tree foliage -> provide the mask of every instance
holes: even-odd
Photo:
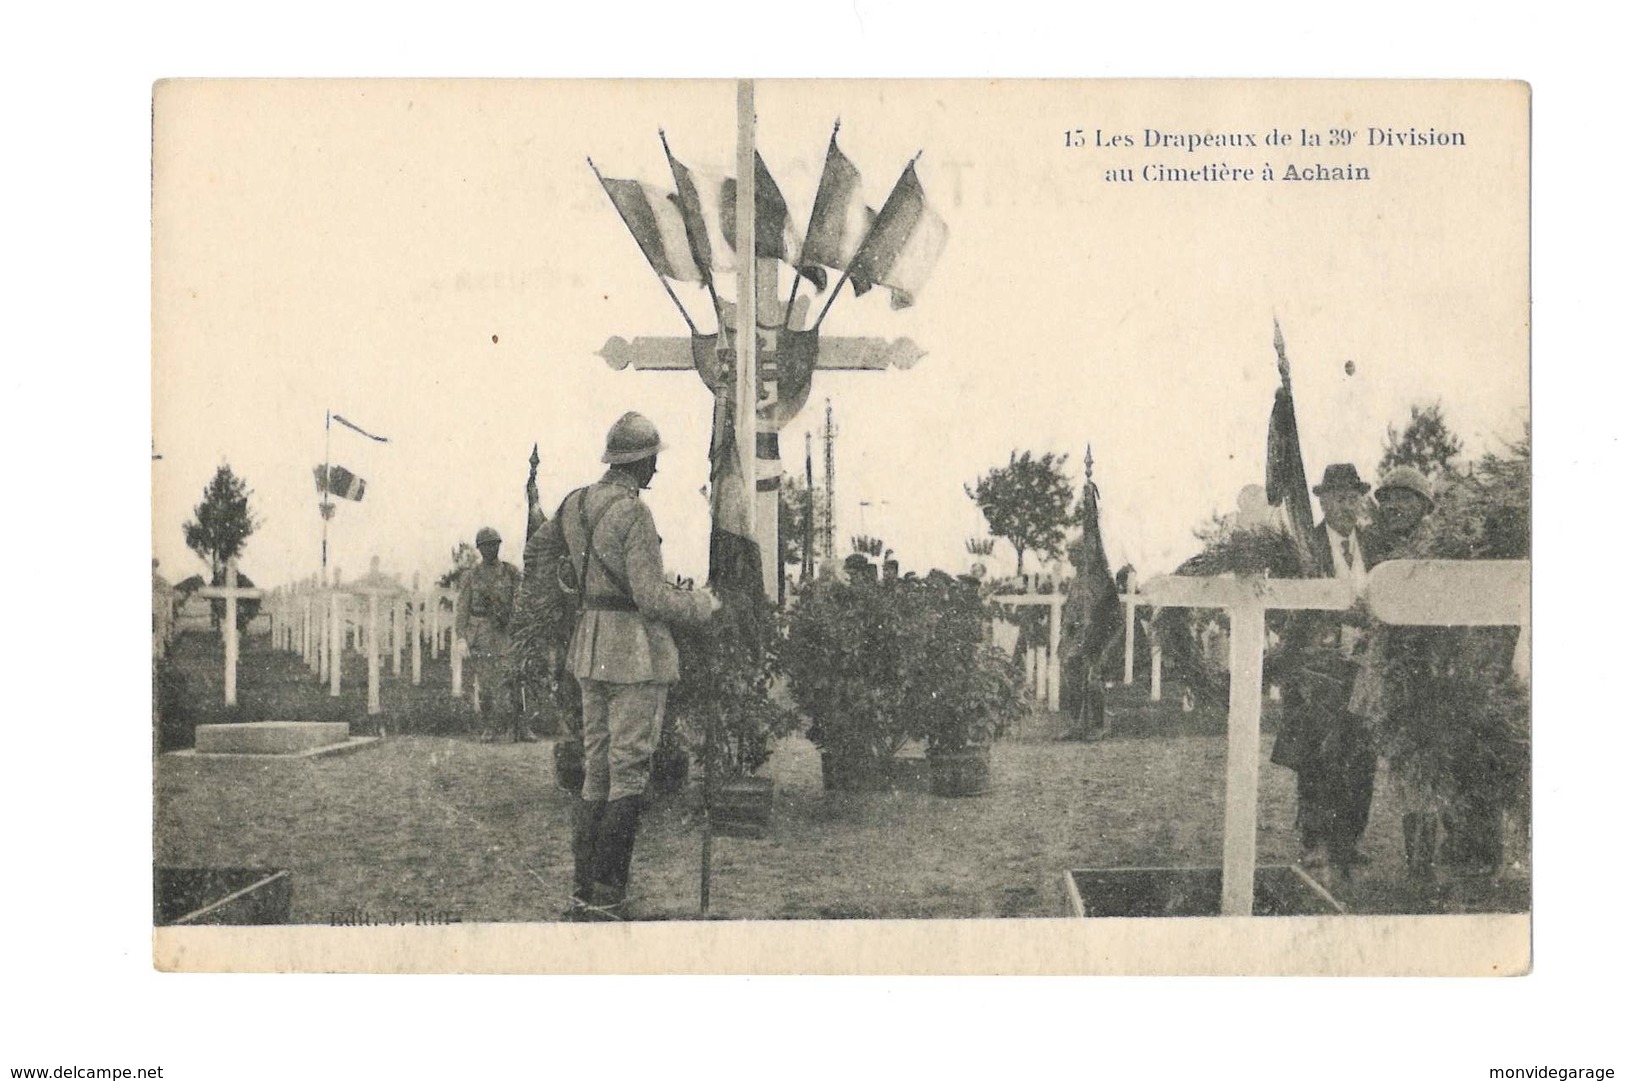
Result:
[[[236,476],[228,464],[222,464],[204,489],[202,502],[194,507],[194,519],[182,525],[185,544],[209,566],[212,581],[222,580],[225,566],[240,554],[259,523],[250,510],[249,503],[252,493],[244,479]]]
[[[791,565],[798,565],[803,561],[808,517],[812,512],[808,490],[804,481],[792,475],[787,477],[779,489],[779,539],[782,562]]]
[[[1047,453],[1035,459],[1031,451],[1011,452],[1008,465],[994,468],[964,489],[982,512],[991,533],[1010,542],[1017,555],[1017,574],[1023,573],[1025,552],[1035,550],[1059,559],[1064,546],[1066,530],[1081,521],[1074,503],[1073,483],[1063,470],[1068,456]]]
[[[451,553],[452,567],[438,579],[439,588],[454,588],[458,586],[463,572],[477,565],[482,560],[480,554],[472,543],[463,540]]]
[[[1450,429],[1444,418],[1441,403],[1435,402],[1425,406],[1411,405],[1410,419],[1402,433],[1392,425],[1388,427],[1379,469],[1385,472],[1397,466],[1406,465],[1416,468],[1431,479],[1453,476],[1454,462],[1462,450],[1462,442]]]

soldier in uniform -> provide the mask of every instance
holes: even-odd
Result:
[[[460,583],[456,623],[457,637],[465,642],[481,699],[489,695],[489,706],[477,701],[486,718],[479,738],[488,743],[499,736],[505,720],[511,724],[514,742],[534,742],[537,737],[527,729],[517,699],[509,631],[520,582],[520,573],[513,565],[497,559],[502,537],[490,526],[479,529],[474,543],[481,555],[481,562],[463,572]]]
[[[610,427],[602,460],[609,468],[599,481],[566,496],[554,517],[533,537],[538,568],[553,567],[575,593],[579,613],[566,655],[567,668],[581,686],[586,781],[574,810],[572,837],[574,880],[566,919],[611,920],[626,919],[626,896],[633,850],[669,686],[678,680],[678,654],[668,625],[702,625],[721,605],[715,593],[682,591],[666,581],[658,536],[650,508],[638,496],[653,481],[662,444],[653,422],[631,411]]]

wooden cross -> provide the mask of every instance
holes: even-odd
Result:
[[[791,311],[777,297],[778,261],[759,258],[757,274],[758,372],[758,431],[775,437],[784,424],[800,411],[781,408],[777,385],[777,332],[786,326],[799,330],[806,314],[805,297],[799,298]],[[907,337],[892,340],[870,337],[821,337],[814,371],[879,371],[911,368],[925,353]],[[613,370],[662,371],[695,371],[692,339],[687,337],[637,337],[629,341],[619,336],[608,339],[599,354]],[[764,442],[758,439],[755,478],[757,483],[756,536],[763,559],[764,588],[769,597],[776,597],[779,590],[777,484],[781,468],[776,450],[764,456]],[[732,305],[724,305],[725,320],[733,312]]]
[[[1059,657],[1061,621],[1067,595],[1061,591],[1058,579],[1052,582],[1053,592],[1046,594],[1038,593],[1039,582],[1036,575],[1028,580],[1026,593],[994,595],[991,599],[997,604],[1014,607],[1027,606],[1043,606],[1049,610],[1047,657],[1041,662],[1034,646],[1026,659],[1029,684],[1051,712],[1060,710],[1061,668]]]
[[[800,408],[780,401],[778,386],[779,331],[804,329],[811,298],[800,298],[793,308],[780,302],[778,294],[779,261],[743,256],[756,250],[756,214],[755,195],[756,121],[753,80],[740,80],[737,89],[737,145],[736,230],[739,252],[737,305],[718,300],[720,322],[726,327],[753,326],[756,332],[740,339],[736,365],[745,378],[736,380],[736,433],[742,457],[755,445],[755,470],[746,459],[741,461],[743,475],[756,491],[755,503],[746,505],[762,560],[765,595],[778,598],[783,571],[778,533],[779,466],[776,435]],[[870,371],[911,367],[924,353],[907,338],[889,342],[874,338],[821,338],[814,370]],[[695,370],[693,338],[611,338],[599,353],[614,370]],[[745,396],[754,387],[755,410],[745,409]]]
[[[1338,579],[1275,579],[1228,575],[1211,577],[1162,576],[1144,584],[1143,593],[1155,606],[1226,609],[1231,625],[1230,684],[1221,915],[1251,916],[1255,875],[1262,674],[1266,610],[1339,611],[1351,607],[1356,597],[1350,582]],[[1521,561],[1395,561],[1380,564],[1367,575],[1366,598],[1373,616],[1385,623],[1400,625],[1520,627],[1518,672],[1526,675],[1529,614],[1529,563]]]
[[[227,564],[224,587],[209,586],[197,590],[198,595],[207,598],[223,598],[225,602],[225,617],[222,626],[222,634],[224,641],[224,697],[226,706],[235,706],[237,702],[237,674],[239,647],[236,615],[238,599],[257,599],[265,595],[261,589],[239,587],[236,563],[234,559]]]
[[[326,624],[326,667],[328,671],[329,697],[338,698],[341,694],[343,655],[343,637],[346,615],[346,595],[341,591],[342,570],[335,567],[332,590],[329,594],[329,609]]]
[[[348,589],[349,593],[367,597],[368,611],[366,635],[367,668],[368,676],[367,711],[369,715],[381,714],[381,660],[379,638],[380,599],[386,597],[396,598],[401,592],[400,585],[380,572],[378,556],[373,556],[369,573]]]
[[[1162,666],[1163,656],[1162,643],[1155,624],[1156,608],[1137,587],[1137,576],[1132,572],[1127,576],[1126,589],[1120,596],[1125,612],[1124,649],[1124,685],[1132,686],[1135,676],[1135,645],[1138,608],[1145,607],[1151,609],[1151,650],[1150,701],[1159,702],[1162,698]]]
[[[420,589],[420,578],[418,572],[414,572],[412,580],[412,591],[407,602],[410,608],[409,631],[411,638],[411,681],[414,686],[421,685],[422,669],[422,658],[421,641],[424,630],[423,607],[426,599]]]

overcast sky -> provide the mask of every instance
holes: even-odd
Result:
[[[758,85],[759,147],[804,228],[833,120],[876,208],[910,155],[951,236],[935,275],[912,310],[891,312],[882,292],[838,299],[823,334],[911,337],[927,354],[910,372],[818,374],[807,409],[782,433],[787,468],[800,475],[804,431],[821,426],[826,395],[837,417],[838,534],[880,533],[908,569],[965,568],[964,540],[986,529],[961,487],[1017,449],[1066,452],[1075,482],[1092,443],[1110,560],[1166,571],[1194,551],[1190,530],[1262,477],[1265,425],[1276,381],[1270,317],[1279,316],[1293,362],[1307,471],[1347,459],[1372,474],[1385,426],[1435,398],[1474,454],[1520,432],[1528,401],[1526,100],[1513,86],[1222,83],[784,83]],[[542,500],[549,513],[568,489],[597,477],[605,428],[628,408],[649,414],[671,446],[650,494],[671,571],[704,576],[709,399],[695,374],[612,372],[596,354],[608,336],[681,335],[686,329],[587,166],[670,185],[656,127],[688,165],[732,173],[735,121],[733,83],[264,82],[167,84],[158,91],[155,123],[154,552],[172,581],[200,570],[180,531],[215,466],[226,461],[251,484],[261,522],[241,565],[267,586],[317,569],[320,531],[311,467],[323,460],[323,413],[330,408],[391,439],[381,446],[335,426],[332,458],[367,479],[365,502],[341,504],[332,529],[332,562],[353,578],[376,553],[386,570],[440,574],[455,543],[491,523],[518,561],[529,448],[540,444]],[[1065,130],[1269,133],[1339,126],[1358,133],[1352,149],[1113,150],[1065,147]],[[1215,163],[1367,165],[1366,183],[1108,184],[1108,167]],[[1464,148],[1367,148],[1367,126],[1464,131]],[[704,330],[715,324],[701,291],[677,286]]]

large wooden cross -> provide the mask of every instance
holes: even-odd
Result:
[[[239,587],[236,563],[234,559],[227,564],[224,587],[209,586],[196,590],[198,595],[207,598],[223,598],[225,602],[225,616],[220,630],[224,641],[224,698],[226,706],[235,706],[237,702],[237,674],[239,651],[239,638],[237,628],[237,604],[238,600],[257,599],[264,595],[262,589]]]
[[[758,330],[752,339],[739,341],[738,366],[747,387],[754,381],[756,408],[752,417],[739,410],[738,436],[742,456],[754,444],[755,469],[742,460],[743,475],[755,478],[754,533],[761,553],[765,593],[777,598],[782,570],[778,535],[779,461],[776,435],[800,407],[787,408],[778,397],[778,332],[804,329],[810,298],[802,297],[790,308],[778,299],[778,260],[739,258],[739,304],[721,303],[722,322],[729,327],[754,324]],[[925,354],[911,339],[821,338],[815,370],[878,371],[893,367],[908,369]],[[665,371],[696,370],[691,337],[637,337],[629,341],[618,336],[609,338],[599,353],[614,370]],[[753,82],[744,79],[739,84],[737,217],[739,251],[755,251],[755,120]]]
[[[1230,685],[1221,910],[1225,916],[1251,916],[1255,878],[1262,672],[1267,609],[1337,611],[1349,608],[1356,598],[1351,584],[1340,579],[1273,579],[1226,575],[1213,577],[1158,577],[1144,584],[1143,597],[1159,607],[1226,609],[1231,625]],[[1521,627],[1515,670],[1526,679],[1528,670],[1530,564],[1524,561],[1481,561],[1397,560],[1377,565],[1368,575],[1365,598],[1373,616],[1381,622],[1399,625],[1458,626],[1517,626]]]

